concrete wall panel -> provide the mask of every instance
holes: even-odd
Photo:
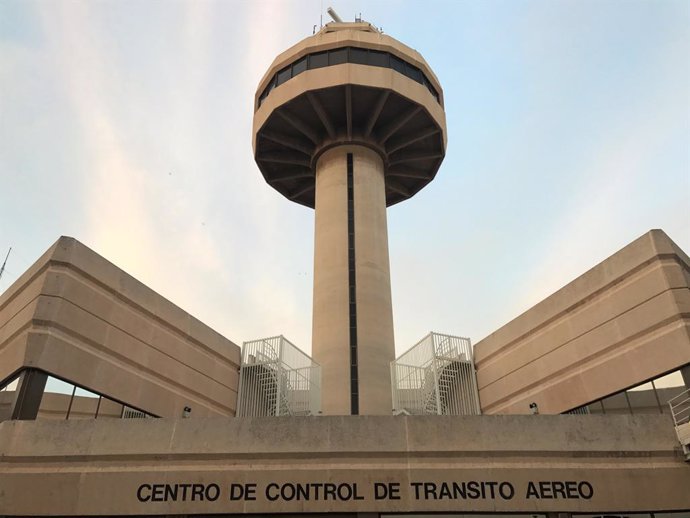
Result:
[[[541,412],[558,413],[574,408],[690,363],[690,292],[687,281],[690,260],[662,231],[655,230],[641,237],[511,322],[475,345],[475,357],[482,409],[484,413],[529,413],[529,403],[536,402]]]
[[[682,458],[669,416],[612,416],[389,416],[151,420],[40,421],[0,423],[0,500],[0,515],[159,515],[244,513],[335,512],[618,512],[687,510],[690,506],[690,466]],[[472,481],[508,481],[515,489],[515,497],[465,499],[416,497],[411,484],[420,482],[445,483]],[[342,501],[325,498],[305,500],[267,500],[265,490],[270,483],[356,483],[361,499]],[[142,484],[218,484],[221,494],[217,500],[139,501],[137,491]],[[529,481],[584,481],[594,490],[588,498],[526,498]],[[400,483],[399,499],[375,499],[372,485],[376,483]],[[256,483],[255,499],[229,499],[230,484]]]
[[[193,416],[234,415],[236,404],[240,350],[237,346],[72,238],[62,238],[0,298],[0,380],[23,366],[34,367],[155,415],[179,417],[184,406],[192,406]]]

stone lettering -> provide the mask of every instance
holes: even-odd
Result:
[[[530,481],[527,486],[526,499],[591,499],[594,493],[593,485],[586,481],[574,482],[576,481],[540,481],[536,482]]]
[[[233,501],[243,500],[246,501],[256,501],[256,492],[257,484],[255,483],[244,484],[232,483],[229,490],[229,499]]]
[[[400,482],[373,482],[361,492],[358,483],[339,482],[329,482],[283,483],[271,482],[261,488],[262,498],[269,502],[316,501],[345,502],[355,500],[365,500],[365,496],[376,501],[402,500]],[[415,500],[437,501],[460,500],[513,500],[516,494],[516,488],[510,481],[470,480],[466,481],[410,481],[411,491],[409,497]],[[220,484],[185,483],[169,484],[144,483],[137,487],[136,498],[140,503],[159,502],[213,502],[219,499],[222,493]],[[558,481],[540,480],[527,482],[524,494],[526,500],[555,500],[592,499],[594,494],[594,488],[589,481]],[[255,483],[238,483],[234,482],[227,486],[228,492],[226,498],[231,501],[256,501],[259,485]]]

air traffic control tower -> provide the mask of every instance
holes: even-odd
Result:
[[[412,197],[433,179],[444,157],[447,139],[442,89],[436,76],[420,54],[365,22],[344,23],[335,16],[336,21],[277,56],[262,79],[254,99],[253,146],[256,162],[267,183],[290,200],[315,209],[315,242],[312,356],[321,366],[322,407],[324,415],[390,415],[392,410],[390,364],[395,356],[386,215],[387,207]]]

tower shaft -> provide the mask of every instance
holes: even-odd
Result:
[[[315,244],[312,355],[322,368],[322,410],[325,415],[344,415],[349,414],[380,415],[391,414],[390,362],[395,359],[386,214],[386,192],[383,161],[377,153],[363,146],[342,145],[323,152],[316,164],[315,222]]]

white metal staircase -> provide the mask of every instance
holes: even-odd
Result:
[[[690,461],[690,389],[688,389],[668,401],[670,409],[672,415],[677,436],[685,454],[686,461]]]
[[[391,364],[394,412],[398,413],[430,415],[475,415],[480,413],[474,368],[471,358],[471,344],[468,339],[453,336],[431,333],[419,342]]]
[[[320,411],[319,387],[320,383],[320,368],[314,361],[281,335],[244,343],[240,373],[237,416],[256,416],[315,415]]]

